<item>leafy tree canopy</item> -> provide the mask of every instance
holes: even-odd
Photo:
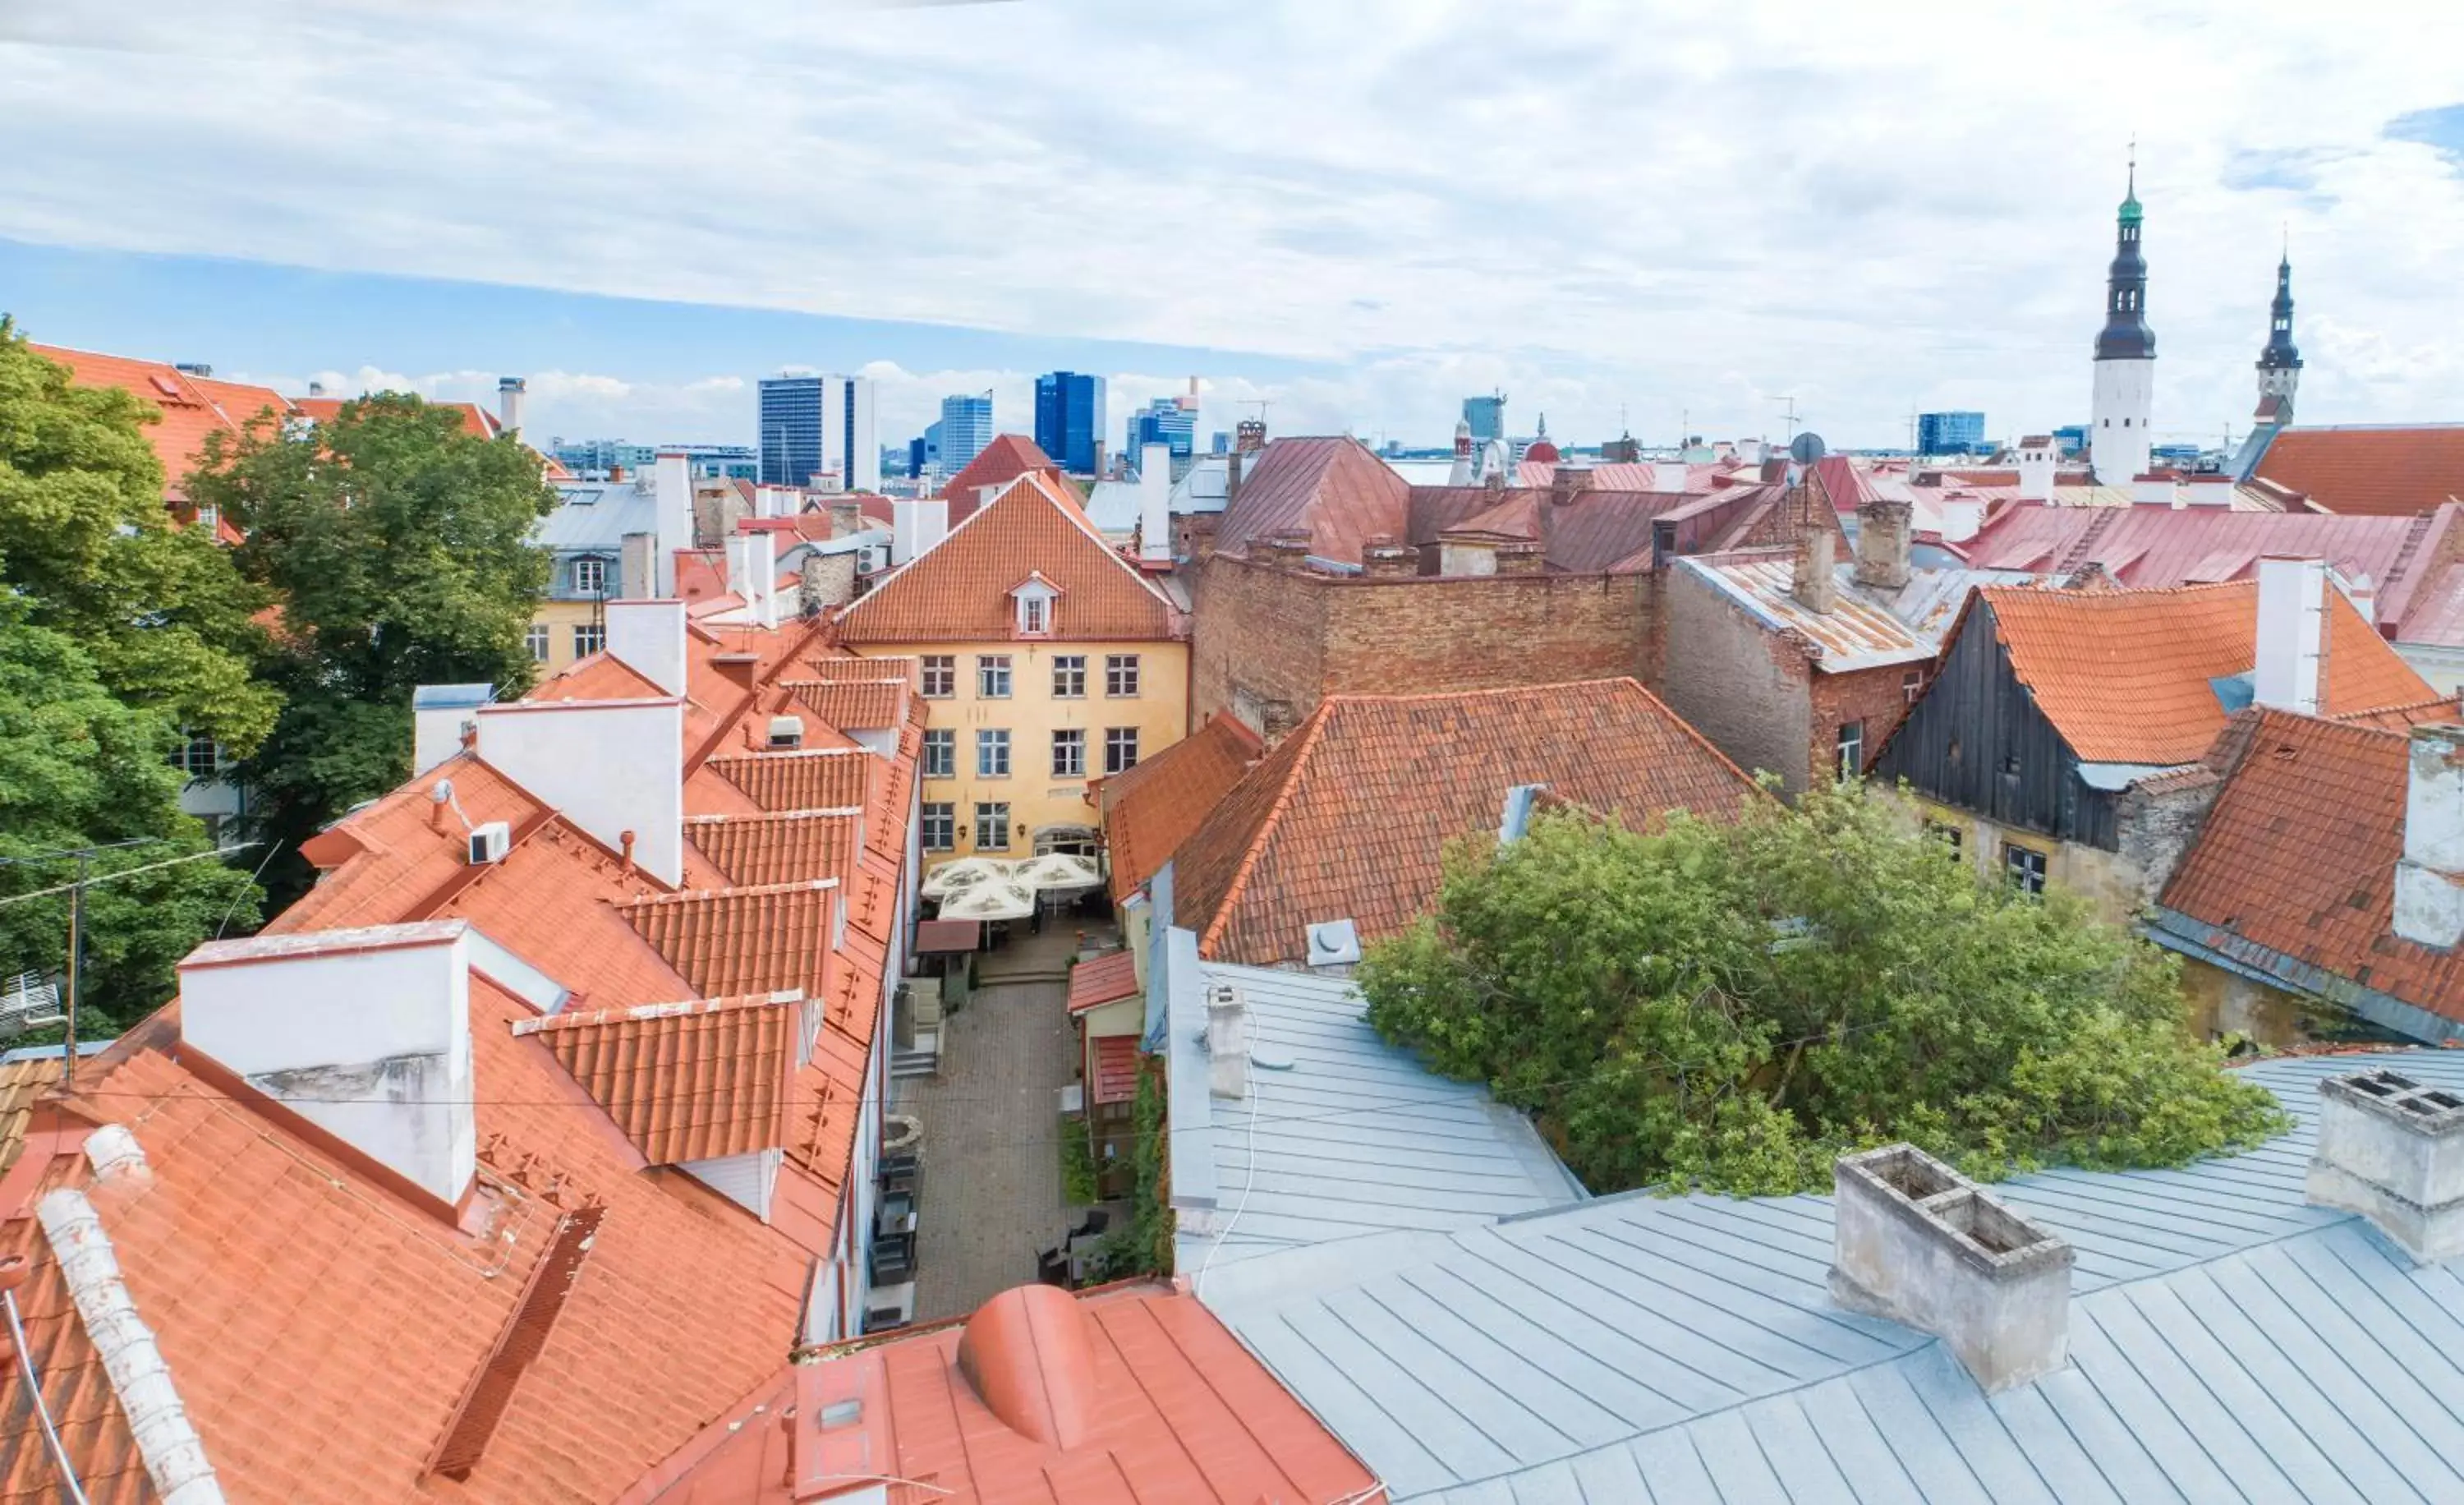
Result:
[[[2172,959],[2094,918],[2082,900],[2057,891],[2039,899],[1986,884],[1854,786],[1811,791],[1794,809],[1768,801],[1731,828],[1679,817],[1647,835],[1571,813],[1547,816],[1512,847],[1469,840],[1452,852],[1436,915],[1372,950],[1359,972],[1374,1026],[1448,1075],[1485,1080],[1500,1099],[1533,1110],[1572,1168],[1597,1191],[1670,1184],[1755,1194],[1828,1188],[1833,1159],[1848,1150],[1906,1139],[1987,1180],[2053,1162],[2102,1167],[2171,1165],[2277,1133],[2283,1118],[2267,1093],[2220,1070],[2220,1052],[2189,1038]]]
[[[289,893],[306,878],[295,856],[299,842],[354,804],[383,793],[408,775],[411,692],[422,683],[491,682],[505,696],[527,689],[533,670],[524,631],[548,578],[549,555],[530,538],[556,499],[537,456],[511,435],[486,441],[464,431],[459,410],[399,393],[350,401],[307,442],[266,429],[229,443],[212,437],[188,492],[248,531],[236,557],[243,574],[281,598],[284,626],[264,653],[259,674],[287,697],[277,725],[243,769],[262,831],[282,843],[282,866],[269,873],[269,886]]]
[[[25,605],[23,621],[74,638],[103,686],[133,705],[160,709],[172,723],[216,737],[237,755],[255,747],[274,723],[279,694],[252,675],[265,633],[251,618],[270,598],[244,580],[206,529],[174,527],[164,503],[165,476],[141,427],[160,416],[124,390],[73,387],[66,369],[35,354],[9,320],[0,316],[0,587]]]

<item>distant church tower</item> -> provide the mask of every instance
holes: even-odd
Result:
[[[2280,426],[2292,422],[2294,403],[2302,362],[2292,333],[2294,303],[2290,289],[2289,248],[2279,262],[2277,287],[2272,305],[2269,338],[2256,364],[2259,399],[2258,415],[2261,421],[2271,421]]]
[[[2117,251],[2110,267],[2106,323],[2096,341],[2089,460],[2098,485],[2127,486],[2149,468],[2155,337],[2144,319],[2147,271],[2141,244],[2143,210],[2135,195],[2135,157],[2127,194],[2119,210]]]

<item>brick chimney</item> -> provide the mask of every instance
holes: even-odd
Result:
[[[1382,579],[1408,578],[1419,574],[1419,555],[1417,550],[1385,534],[1371,539],[1364,544],[1362,555],[1363,575],[1369,578]]]
[[[1258,562],[1278,568],[1304,568],[1311,539],[1305,531],[1283,531],[1258,539],[1252,543],[1250,552]]]
[[[1877,498],[1861,504],[1858,510],[1859,524],[1854,579],[1858,585],[1875,589],[1897,590],[1906,586],[1910,577],[1911,503],[1897,498]]]
[[[1545,573],[1545,549],[1542,543],[1532,541],[1512,541],[1499,543],[1496,548],[1496,573],[1500,575],[1537,575]]]
[[[1562,459],[1554,468],[1551,481],[1551,498],[1552,505],[1561,505],[1570,501],[1576,496],[1592,489],[1595,479],[1592,467],[1569,459]]]
[[[830,535],[833,539],[847,537],[865,530],[866,522],[860,502],[850,499],[834,499],[826,505],[830,525]]]
[[[1816,613],[1828,613],[1837,603],[1837,585],[1835,569],[1835,535],[1826,527],[1816,526],[1809,529],[1799,537],[1791,593],[1798,604]]]

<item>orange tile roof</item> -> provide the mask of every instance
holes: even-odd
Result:
[[[685,835],[732,884],[749,886],[792,883],[844,874],[851,862],[861,811],[791,811],[747,815],[694,816],[688,819]]]
[[[714,755],[706,764],[765,810],[778,811],[847,808],[863,804],[875,754],[852,749],[828,749],[814,751]]]
[[[443,1492],[474,1501],[593,1503],[610,1498],[780,1366],[798,1336],[809,1255],[680,1173],[644,1169],[545,1051],[511,1033],[530,1008],[482,976],[470,987],[481,1162],[473,1233],[413,1208],[371,1181],[362,1162],[328,1152],[245,1099],[230,1098],[180,1060],[175,1009],[165,1009],[101,1057],[77,1111],[134,1127],[151,1180],[99,1184],[75,1142],[55,1144],[41,1166],[40,1185],[84,1188],[98,1211],[138,1311],[152,1331],[226,1496],[234,1500],[432,1501],[441,1492],[424,1471],[568,1213],[595,1202],[603,1219],[583,1273],[506,1404],[466,1485]],[[18,1292],[32,1355],[77,1472],[95,1505],[155,1499],[126,1425],[35,1218],[0,1221],[0,1252],[34,1255],[32,1276]],[[0,1503],[50,1505],[61,1488],[28,1405],[0,1405]]]
[[[802,994],[787,992],[553,1015],[516,1023],[515,1033],[538,1037],[652,1164],[671,1164],[736,1155],[782,1144],[788,1086],[800,1051],[799,1028]]]
[[[745,1395],[689,1448],[639,1481],[619,1505],[781,1505],[820,1496],[829,1481],[868,1474],[915,1482],[889,1497],[901,1505],[1133,1505],[1161,1501],[1191,1505],[1379,1505],[1390,1497],[1375,1477],[1193,1296],[1143,1280],[1073,1296],[1051,1286],[1020,1287],[991,1298],[969,1320],[827,1355]],[[835,1422],[844,1401],[861,1403],[853,1421]]]
[[[843,731],[867,730],[897,727],[907,719],[908,680],[894,676],[866,683],[843,676],[826,679],[782,681],[781,686],[825,721]]]
[[[2317,509],[2339,514],[2409,515],[2428,512],[2449,500],[2464,500],[2464,425],[2291,428],[2274,437],[2255,466],[2255,476],[2303,495]]]
[[[625,662],[603,651],[576,660],[572,665],[537,684],[523,698],[538,701],[554,701],[666,698],[669,694]]]
[[[2464,1019],[2464,949],[2441,950],[2401,939],[2392,932],[2394,872],[2404,851],[2409,737],[2404,733],[2263,709],[2253,713],[2246,741],[2198,835],[2162,894],[2161,906],[2216,930],[2210,943],[2231,954],[2256,946],[2451,1019]]]
[[[831,942],[831,906],[838,891],[832,879],[653,896],[619,905],[620,913],[705,997],[795,989],[819,997],[825,992],[825,968]]]
[[[1008,639],[1014,635],[1017,609],[1010,592],[1036,572],[1059,589],[1048,640],[1069,641],[1154,641],[1187,635],[1170,600],[1105,540],[1049,478],[1031,471],[929,550],[894,571],[837,617],[839,640],[854,645]]]
[[[1139,994],[1133,954],[1126,949],[1080,961],[1070,970],[1067,1003],[1067,1011],[1074,1015]]]
[[[269,388],[187,375],[168,364],[31,343],[33,352],[69,368],[74,385],[92,387],[115,387],[132,394],[161,417],[143,431],[164,466],[165,497],[180,497],[210,433],[220,432],[236,437],[248,423],[269,407],[278,415],[292,410],[289,401]]]
[[[36,1101],[62,1081],[64,1059],[53,1054],[0,1063],[0,1177],[4,1177],[22,1152]]]
[[[1562,799],[1641,825],[1676,808],[1712,818],[1730,818],[1755,793],[1750,779],[1639,683],[1621,678],[1439,695],[1331,697],[1218,805],[1174,856],[1177,922],[1199,932],[1202,956],[1264,965],[1306,957],[1306,925],[1351,918],[1364,941],[1392,936],[1427,908],[1441,881],[1443,848],[1456,835],[1498,830],[1508,787],[1542,784]]]
[[[1099,1106],[1129,1102],[1134,1100],[1141,1065],[1138,1035],[1133,1033],[1099,1036],[1092,1044],[1095,1072],[1094,1079],[1089,1085],[1091,1101]]]
[[[997,434],[978,455],[944,484],[937,495],[951,501],[949,523],[954,526],[963,520],[962,506],[969,513],[976,509],[982,486],[1000,487],[1029,472],[1043,472],[1057,481],[1062,479],[1062,469],[1029,437],[1014,434]]]
[[[2251,671],[2255,661],[2258,584],[2244,581],[2165,589],[2072,591],[2023,587],[1985,587],[1974,593],[1964,612],[1985,605],[2015,675],[2075,754],[2083,762],[2167,764],[2197,761],[2228,719],[2211,681]],[[2430,699],[2435,693],[2331,587],[2321,699],[2328,715],[2348,715]],[[1960,628],[1945,636],[1946,653]]]
[[[1127,897],[1153,877],[1235,785],[1265,747],[1258,736],[1229,713],[1217,713],[1199,731],[1122,773],[1100,781],[1099,793],[1111,862],[1110,889],[1116,901]]]

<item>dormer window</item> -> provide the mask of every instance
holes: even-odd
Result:
[[[1019,636],[1045,636],[1052,632],[1059,589],[1039,574],[1034,574],[1011,592],[1016,606],[1015,629]]]

